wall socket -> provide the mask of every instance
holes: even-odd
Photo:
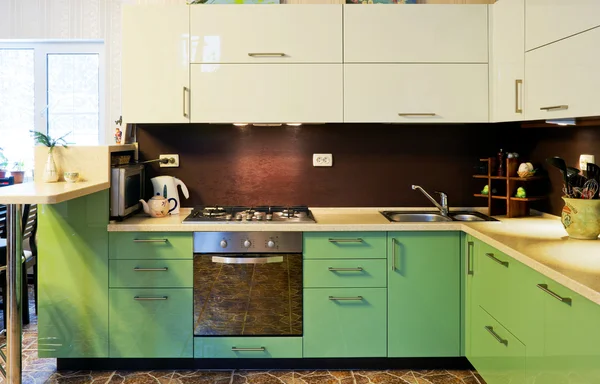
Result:
[[[331,167],[333,164],[333,158],[332,154],[313,154],[313,166],[316,167]]]
[[[579,167],[580,165],[580,170],[585,171],[587,170],[587,163],[595,163],[595,156],[593,155],[585,154],[581,154],[580,157],[580,162]]]
[[[177,154],[160,154],[158,159],[163,159],[165,158],[169,160],[169,162],[164,164],[163,163],[159,163],[160,168],[167,167],[179,167],[179,155]]]

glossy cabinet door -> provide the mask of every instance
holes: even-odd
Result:
[[[386,302],[387,290],[383,288],[310,288],[304,290],[304,312],[303,357],[308,358],[377,357],[386,357]]]
[[[171,288],[176,287],[184,287],[193,288],[193,260],[168,260],[109,260],[109,287],[114,288],[155,287]]]
[[[107,190],[57,204],[40,206],[38,224],[39,253],[38,258],[39,278],[38,331],[39,358],[85,358],[108,357],[108,235],[107,231],[109,204],[109,195]]]
[[[441,232],[388,232],[388,357],[443,357],[460,355],[460,249],[460,232]]]
[[[342,6],[338,4],[297,5],[287,4],[283,6],[242,5],[238,4],[213,6],[209,4],[190,6],[191,63],[342,63]]]
[[[385,259],[387,256],[386,241],[386,232],[305,232],[303,235],[303,253],[304,259]]]
[[[491,48],[490,63],[490,80],[491,120],[495,122],[514,121],[524,120],[524,89],[523,85],[525,72],[525,0],[503,0],[491,6],[490,29]]]
[[[386,7],[359,7],[349,5],[344,7],[344,61],[350,63],[488,63],[488,43],[487,39],[488,11],[487,5],[441,5]]]
[[[531,50],[536,48],[568,37],[595,27],[600,26],[600,2],[596,0],[571,0],[567,1],[557,0],[526,0],[526,49]]]
[[[123,121],[129,123],[190,123],[189,98],[189,7],[184,5],[124,5],[122,23],[122,91],[122,113]]]
[[[488,122],[488,64],[344,64],[344,117],[346,122],[417,123],[484,122]]]
[[[387,285],[387,276],[386,259],[359,259],[337,260],[305,260],[303,264],[303,279],[305,288],[351,288],[362,287],[385,288]]]
[[[343,83],[342,64],[192,64],[191,69],[191,82],[193,91],[191,103],[192,122],[217,123],[310,123],[339,122],[343,121]]]

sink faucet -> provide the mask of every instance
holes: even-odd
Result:
[[[449,211],[447,194],[443,193],[444,192],[434,192],[440,195],[440,203],[439,203],[421,187],[417,185],[412,185],[412,189],[415,190],[419,190],[438,208],[443,216],[448,216]]]

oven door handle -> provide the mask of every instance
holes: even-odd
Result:
[[[216,256],[212,256],[212,263],[231,264],[258,264],[275,263],[279,263],[283,262],[283,256],[259,257],[232,257]]]

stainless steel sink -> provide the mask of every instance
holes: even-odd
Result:
[[[481,213],[477,212],[471,212],[465,211],[463,212],[450,212],[449,215],[455,221],[477,222],[484,221],[498,221],[498,220]]]
[[[476,221],[497,221],[497,220],[477,212],[450,212],[449,217],[441,215],[441,213],[437,212],[402,211],[383,211],[379,212],[390,221],[393,222],[402,222],[406,223],[415,222],[438,222],[467,221],[471,222]]]

